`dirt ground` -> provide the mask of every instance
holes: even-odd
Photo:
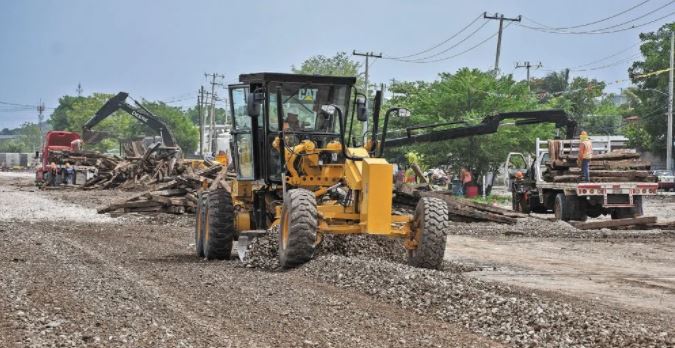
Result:
[[[247,267],[236,260],[207,262],[194,256],[192,217],[167,215],[110,217],[96,214],[95,207],[131,194],[116,191],[34,190],[30,176],[0,174],[0,347],[74,346],[183,347],[296,346],[347,347],[396,346],[470,347],[495,346],[671,346],[675,344],[674,316],[675,235],[658,231],[629,231],[617,235],[601,231],[575,235],[561,226],[559,234],[542,222],[506,227],[493,224],[453,225],[446,253],[448,263],[444,271],[418,270],[402,264],[399,259],[367,252],[354,255],[326,251],[303,267],[289,271]],[[504,236],[506,231],[519,230],[524,234]]]

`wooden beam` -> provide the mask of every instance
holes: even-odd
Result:
[[[597,221],[578,223],[572,224],[578,229],[585,230],[592,229],[611,228],[615,227],[635,225],[643,225],[654,224],[658,221],[656,217],[638,217],[636,218],[632,218],[611,220],[601,221]]]

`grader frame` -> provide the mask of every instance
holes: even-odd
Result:
[[[210,259],[230,258],[233,241],[237,239],[240,258],[246,253],[246,245],[250,239],[277,228],[279,236],[279,260],[282,267],[294,267],[310,260],[324,234],[369,234],[402,239],[412,265],[428,268],[440,268],[444,253],[448,217],[446,203],[435,198],[422,198],[414,214],[394,214],[393,209],[393,166],[383,158],[381,148],[377,156],[377,149],[384,144],[388,119],[394,113],[406,114],[407,110],[392,108],[385,113],[383,130],[379,141],[377,127],[373,127],[372,139],[362,146],[348,147],[344,139],[348,121],[351,130],[355,119],[365,121],[365,99],[354,90],[355,78],[269,73],[239,75],[241,83],[229,86],[231,111],[234,116],[232,154],[236,178],[200,193],[195,230],[197,255]],[[372,125],[379,124],[381,96],[378,92],[373,112]]]

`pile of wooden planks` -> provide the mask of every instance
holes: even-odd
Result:
[[[524,214],[507,209],[486,204],[476,202],[466,199],[452,196],[450,192],[444,191],[416,191],[412,194],[407,194],[399,192],[396,193],[395,202],[399,204],[410,206],[415,206],[420,197],[435,197],[444,200],[447,204],[450,220],[460,222],[492,222],[508,224],[515,224],[518,218],[523,218],[529,215]]]
[[[83,185],[83,189],[109,189],[113,188],[128,189],[135,189],[139,187],[146,187],[149,185],[171,181],[174,177],[192,169],[191,167],[184,164],[182,160],[177,158],[175,151],[161,149],[159,144],[156,145],[147,150],[145,154],[141,157],[127,157],[124,159],[114,156],[101,156],[96,163],[96,167],[98,171],[97,175],[89,180]]]
[[[640,154],[632,150],[626,149],[620,149],[601,154],[594,154],[590,163],[590,182],[656,182],[657,178],[649,172],[651,163],[640,159]],[[549,160],[545,163],[547,168],[543,173],[543,180],[551,182],[579,182],[582,176],[581,169],[577,164],[578,144],[569,140],[551,140],[548,145],[549,153]]]
[[[122,201],[114,202],[108,205],[97,209],[99,214],[110,213],[116,215],[133,212],[142,213],[156,213],[160,212],[177,214],[190,213],[194,213],[196,208],[198,192],[202,186],[204,181],[211,187],[228,185],[225,180],[232,174],[227,173],[225,168],[219,164],[214,164],[209,167],[196,173],[188,172],[175,176],[168,182],[162,184],[154,188],[138,194],[128,199]]]

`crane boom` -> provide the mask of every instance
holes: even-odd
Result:
[[[576,132],[577,122],[569,117],[565,111],[557,109],[551,110],[529,111],[501,113],[485,117],[478,125],[470,125],[439,130],[433,130],[435,128],[461,123],[462,122],[453,122],[431,125],[427,125],[411,127],[406,128],[406,136],[402,137],[384,140],[384,147],[391,147],[407,145],[424,142],[436,142],[472,136],[496,133],[502,121],[510,119],[516,120],[514,124],[518,126],[523,125],[546,123],[555,123],[557,127],[566,128],[566,138],[573,138]],[[420,134],[413,134],[412,131],[421,129],[432,129],[430,131]]]
[[[104,138],[110,136],[110,133],[92,131],[92,128],[98,124],[113,113],[120,109],[126,112],[140,122],[146,125],[159,133],[165,146],[172,147],[176,147],[177,143],[173,134],[163,120],[151,112],[141,104],[134,100],[134,106],[126,102],[128,95],[126,92],[120,92],[110,99],[97,111],[95,115],[84,124],[83,129],[83,142],[92,144],[100,142]]]

